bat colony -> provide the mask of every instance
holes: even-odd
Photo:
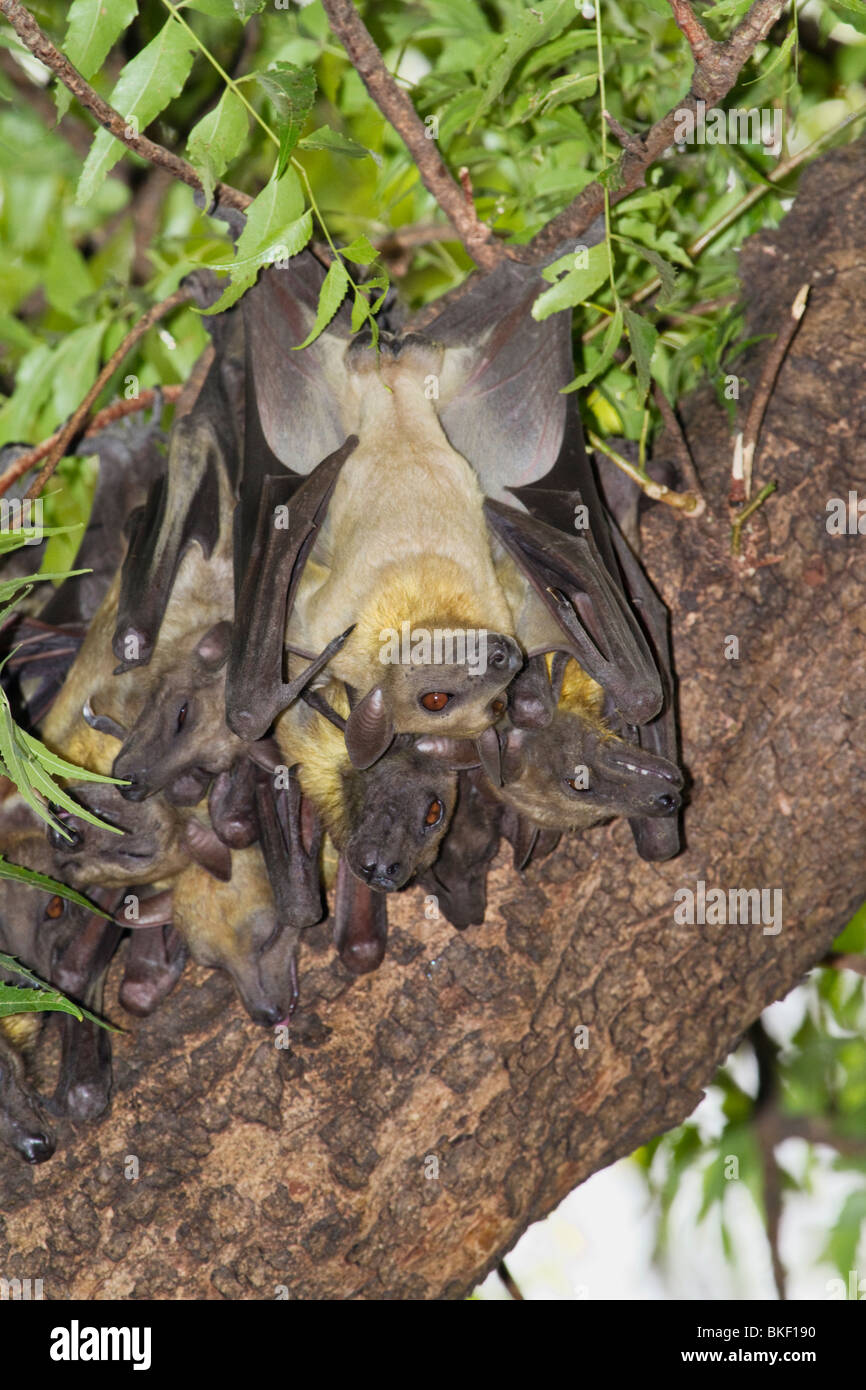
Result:
[[[26,885],[0,879],[0,948],[97,1011],[108,964],[126,936],[120,1003],[135,1015],[152,1012],[175,984],[187,957],[229,973],[251,1018],[268,1026],[290,1017],[297,1001],[300,934],[332,913],[334,946],[347,970],[360,975],[381,965],[387,944],[387,893],[417,882],[457,929],[484,922],[487,870],[505,836],[518,870],[554,849],[560,833],[627,816],[641,857],[660,860],[678,853],[680,790],[667,615],[602,501],[584,450],[575,396],[560,393],[573,376],[569,315],[536,322],[529,311],[542,285],[538,269],[507,261],[444,307],[424,331],[353,336],[345,304],[313,346],[293,351],[309,335],[325,270],[308,251],[265,271],[237,307],[210,321],[214,348],[195,403],[176,418],[164,457],[155,426],[119,427],[97,439],[101,474],[91,521],[75,565],[93,573],[66,581],[39,615],[18,620],[4,677],[20,721],[65,759],[126,784],[72,783],[72,797],[123,835],[63,811],[49,835],[12,789],[0,805],[0,847],[7,858],[69,884],[115,915],[113,922]],[[63,1015],[60,1078],[51,1101],[40,1101],[28,1057],[40,1027],[31,1014],[0,1023],[0,1137],[28,1162],[42,1162],[55,1148],[45,1112],[85,1119],[102,1113],[110,1097],[109,1034]]]

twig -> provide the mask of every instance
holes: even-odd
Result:
[[[687,40],[692,51],[696,64],[702,63],[706,54],[713,48],[713,42],[693,12],[689,0],[669,0],[676,24]]]
[[[167,170],[175,177],[201,193],[203,186],[192,164],[143,135],[130,134],[127,120],[94,91],[78,71],[47,37],[19,0],[0,0],[0,10],[31,53],[50,69],[94,118],[118,140],[144,159]],[[214,200],[243,212],[250,204],[253,198],[227,184],[217,182],[214,187]]]
[[[694,518],[702,514],[706,506],[704,499],[690,492],[677,492],[643,474],[629,461],[593,432],[589,431],[587,437],[588,442],[593,449],[597,449],[608,457],[653,500],[660,501]]]
[[[151,407],[160,397],[166,405],[175,403],[185,388],[180,384],[173,384],[160,387],[144,389],[136,398],[118,400],[105,407],[93,416],[83,433],[84,438],[92,437],[118,420]],[[61,434],[59,429],[43,442],[21,454],[0,477],[0,495],[7,491],[10,485],[48,455]]]
[[[26,493],[25,498],[35,498],[51,476],[70,443],[81,431],[93,405],[108,381],[130,350],[154,324],[177,307],[193,298],[193,289],[189,286],[182,286],[165,300],[151,307],[131,330],[98,375],[96,381],[64,426],[53,436],[45,465]],[[38,460],[26,461],[29,455],[21,455],[0,478],[0,497],[6,492],[9,486]]]
[[[686,111],[695,116],[699,99],[714,106],[728,94],[758,43],[765,37],[784,9],[784,0],[757,0],[730,38],[723,42],[713,42],[707,37],[687,4],[675,3],[671,0],[675,18],[691,46],[695,59],[691,88],[685,97],[648,131],[640,143],[625,150],[608,182],[611,205],[617,203],[643,184],[646,171],[673,143],[676,126]],[[586,187],[564,210],[544,226],[525,247],[512,250],[516,258],[530,262],[540,261],[566,242],[581,234],[604,209],[605,189],[601,183],[595,182]]]
[[[502,1259],[497,1267],[497,1274],[514,1301],[525,1301],[522,1292],[513,1277],[505,1261]]]
[[[644,145],[643,138],[628,132],[605,108],[602,115],[608,126],[622,148],[626,151],[638,154],[642,152]]]
[[[779,1298],[784,1301],[786,1297],[786,1274],[779,1253],[779,1234],[782,1209],[782,1198],[780,1174],[775,1155],[775,1148],[780,1140],[778,1097],[777,1047],[758,1019],[750,1028],[749,1035],[755,1054],[758,1070],[758,1088],[753,1115],[754,1126],[761,1153],[764,1179],[764,1196],[767,1232],[771,1255],[774,1278]]]
[[[505,251],[488,228],[478,220],[474,204],[467,201],[464,192],[446,167],[433,140],[427,138],[427,132],[407,93],[402,90],[386,67],[378,49],[351,0],[322,0],[331,29],[338,38],[375,104],[402,139],[412,157],[424,184],[453,226],[466,251],[481,268],[490,269],[505,257]]]
[[[779,370],[805,311],[810,285],[804,284],[799,290],[790,309],[788,317],[777,335],[774,345],[767,358],[754,396],[751,404],[742,438],[741,449],[735,447],[735,460],[732,469],[732,486],[729,500],[736,505],[750,497],[754,455],[764,415]]]
[[[766,484],[756,496],[748,502],[742,510],[736,514],[732,523],[731,534],[731,549],[733,555],[738,556],[741,550],[741,533],[743,525],[756,510],[777,490],[778,485],[775,480]]]

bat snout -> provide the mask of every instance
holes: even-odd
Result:
[[[25,1162],[31,1165],[36,1165],[46,1161],[55,1153],[56,1141],[53,1135],[47,1132],[40,1131],[22,1136],[17,1145],[18,1151]]]

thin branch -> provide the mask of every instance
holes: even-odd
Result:
[[[187,285],[180,288],[165,300],[151,307],[131,330],[98,375],[96,381],[64,426],[48,441],[50,448],[40,453],[41,445],[16,459],[0,478],[0,497],[4,494],[12,484],[47,453],[47,462],[24,496],[28,498],[37,497],[74,439],[81,432],[94,403],[117,368],[131,349],[155,323],[179,306],[193,299],[193,288]]]
[[[605,108],[602,112],[603,118],[623,150],[638,154],[643,152],[644,144],[643,137],[629,133]]]
[[[774,1279],[780,1300],[786,1300],[786,1273],[780,1256],[779,1239],[782,1210],[782,1194],[780,1173],[775,1156],[775,1149],[780,1140],[780,1127],[778,1069],[778,1048],[758,1019],[749,1030],[749,1038],[754,1050],[758,1069],[758,1088],[753,1117],[756,1135],[760,1149],[764,1181],[764,1194],[767,1234],[771,1255]]]
[[[589,431],[587,435],[587,441],[591,448],[598,450],[608,457],[652,500],[659,501],[693,518],[700,516],[706,509],[704,497],[688,492],[677,492],[643,474],[628,460],[593,432]]]
[[[339,39],[374,103],[402,139],[414,161],[422,181],[450,222],[467,252],[480,267],[489,270],[505,257],[505,250],[495,239],[490,229],[478,220],[474,204],[467,201],[464,192],[448,170],[406,92],[402,90],[386,67],[378,49],[351,0],[322,0],[331,29]]]
[[[518,1301],[525,1301],[521,1290],[510,1271],[505,1261],[502,1259],[497,1267],[497,1274],[513,1300]]]
[[[754,455],[763,419],[779,370],[805,311],[810,285],[805,283],[798,291],[785,321],[767,358],[751,404],[742,438],[741,459],[735,450],[735,463],[732,472],[732,486],[729,500],[736,505],[750,497]]]
[[[700,64],[713,47],[713,42],[693,12],[689,0],[669,0],[676,24],[685,37],[692,51],[696,64]]]
[[[731,551],[734,556],[738,556],[741,551],[741,532],[744,524],[763,504],[777,489],[778,485],[776,481],[771,481],[764,486],[757,495],[748,502],[739,513],[734,516],[731,531]]]
[[[866,955],[847,953],[830,952],[817,963],[821,966],[841,970],[848,970],[866,977]]]
[[[170,172],[173,176],[203,194],[203,186],[192,164],[143,135],[131,135],[126,119],[97,94],[65,56],[60,52],[18,0],[0,0],[0,10],[31,53],[53,72],[85,109],[89,111],[103,128],[140,157]],[[214,201],[245,212],[252,201],[251,197],[227,184],[217,183],[214,187]]]
[[[690,92],[648,132],[640,143],[624,151],[607,182],[612,206],[643,185],[646,171],[674,142],[675,129],[685,113],[696,116],[698,100],[714,106],[728,94],[758,43],[765,37],[784,9],[784,0],[757,0],[728,41],[715,43],[705,36],[688,5],[674,5],[675,17],[678,8],[689,13],[687,38],[696,57]],[[539,261],[586,230],[604,208],[605,190],[601,183],[595,182],[586,187],[564,210],[544,226],[525,247],[511,250],[516,258],[529,262]],[[698,59],[695,42],[701,52]]]

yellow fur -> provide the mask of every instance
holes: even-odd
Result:
[[[0,1019],[0,1031],[6,1039],[17,1051],[24,1052],[29,1050],[35,1045],[41,1025],[41,1015],[27,1013],[6,1016]]]
[[[305,706],[294,706],[283,713],[276,723],[275,736],[288,766],[300,765],[298,774],[303,792],[314,804],[325,826],[339,841],[346,834],[343,777],[349,773],[351,766],[342,732],[326,719]],[[337,713],[346,716],[350,710],[342,684],[331,683],[323,693]]]

